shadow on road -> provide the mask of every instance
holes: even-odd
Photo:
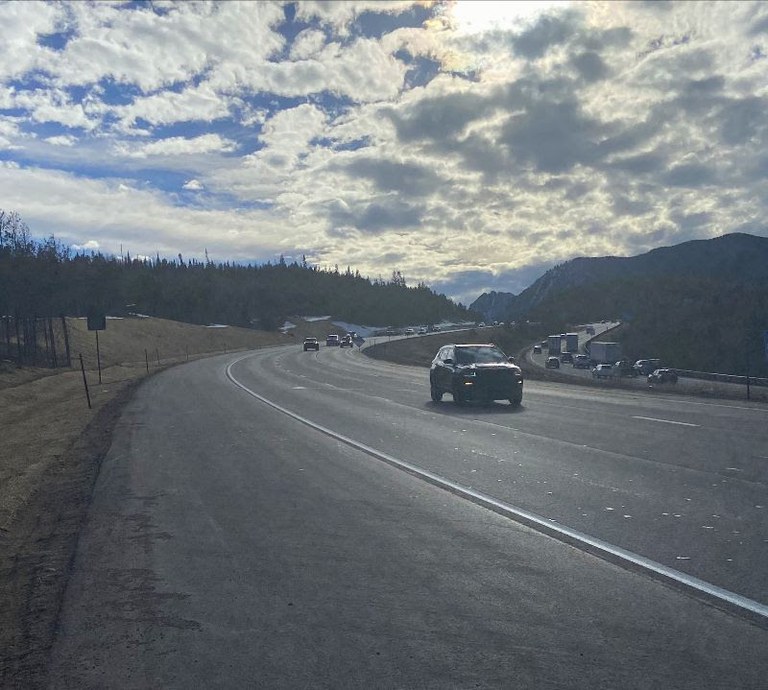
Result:
[[[449,416],[484,415],[503,415],[518,414],[525,411],[525,406],[522,404],[518,406],[513,406],[506,402],[499,401],[489,402],[467,402],[462,405],[458,405],[449,399],[439,402],[429,401],[425,402],[425,408],[432,412]]]

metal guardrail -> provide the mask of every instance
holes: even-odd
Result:
[[[681,377],[744,385],[749,381],[749,385],[764,386],[768,387],[768,378],[750,377],[740,375],[736,375],[688,370],[670,367]]]

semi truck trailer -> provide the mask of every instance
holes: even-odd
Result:
[[[567,333],[565,340],[565,351],[575,354],[579,352],[579,340],[578,333]]]
[[[621,347],[620,343],[616,342],[596,342],[594,341],[590,343],[589,352],[590,360],[596,364],[614,364],[622,358]]]

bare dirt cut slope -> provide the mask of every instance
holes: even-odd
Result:
[[[0,362],[0,592],[0,687],[34,687],[42,685],[47,656],[71,558],[101,460],[108,449],[113,426],[135,387],[148,375],[174,364],[205,355],[292,343],[303,337],[303,327],[324,332],[328,324],[298,324],[291,336],[230,327],[212,328],[153,318],[108,319],[106,330],[98,332],[103,381],[98,381],[95,332],[88,332],[85,319],[67,319],[73,369],[18,369],[10,362]],[[78,355],[83,354],[92,406],[88,409]]]

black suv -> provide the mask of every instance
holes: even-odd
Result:
[[[468,401],[488,401],[507,399],[514,408],[521,404],[523,391],[523,378],[521,369],[510,361],[500,348],[493,344],[450,344],[442,347],[437,353],[431,365],[430,376],[431,397],[434,402],[439,402],[445,393],[451,393],[456,404],[460,405]]]

